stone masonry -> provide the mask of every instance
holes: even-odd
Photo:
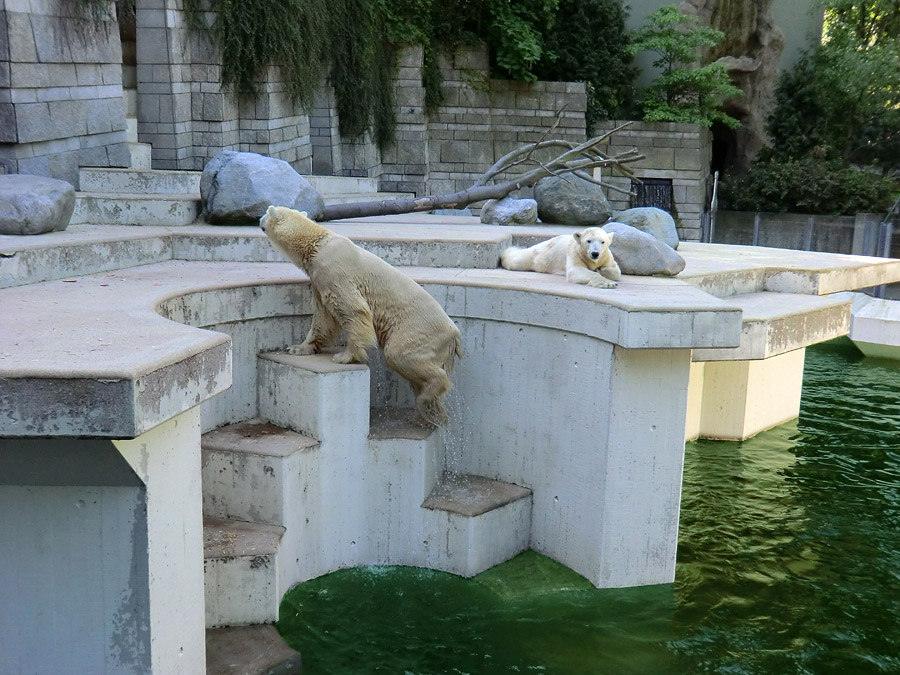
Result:
[[[137,33],[138,131],[140,140],[153,145],[153,168],[165,169],[201,170],[209,159],[223,149],[254,152],[286,160],[302,173],[310,173],[312,150],[310,142],[308,117],[290,101],[277,68],[269,68],[260,84],[260,96],[254,101],[241,101],[223,90],[221,84],[221,62],[215,50],[205,38],[189,33],[182,0],[138,0],[136,14]],[[209,13],[206,18],[210,24],[215,16]]]
[[[114,17],[87,18],[75,15],[74,3],[26,0],[6,0],[0,11],[0,173],[24,173],[64,179],[77,187],[79,166],[128,167],[130,162],[126,138],[125,114],[122,87],[122,56],[117,22]]]
[[[637,178],[658,178],[671,180],[676,221],[680,239],[688,241],[699,241],[701,237],[701,216],[707,205],[707,189],[712,148],[710,131],[705,128],[691,124],[633,122],[630,126],[616,133],[605,145],[607,152],[613,154],[635,148],[647,158],[633,166]],[[607,195],[614,210],[622,210],[634,206],[628,196],[617,191],[610,190]],[[603,176],[603,181],[626,190],[631,189],[631,180],[624,175],[614,173]],[[606,121],[595,124],[594,133],[598,135],[608,132],[623,123],[622,121]]]
[[[335,166],[334,174],[379,177],[382,190],[414,192],[418,195],[451,193],[467,188],[499,158],[517,147],[540,140],[560,117],[552,137],[577,142],[585,140],[584,115],[586,96],[583,83],[545,82],[528,83],[491,79],[486,48],[466,48],[458,50],[451,58],[440,58],[444,103],[434,117],[425,115],[424,90],[421,82],[422,48],[411,48],[401,54],[395,92],[398,112],[397,145],[379,156],[371,142],[341,142],[341,166]],[[318,129],[314,124],[312,132],[315,138]],[[522,196],[530,196],[529,189]]]

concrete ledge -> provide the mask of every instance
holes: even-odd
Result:
[[[693,361],[753,360],[768,358],[848,334],[850,322],[850,302],[843,297],[764,292],[727,298],[729,303],[741,308],[743,315],[741,346],[733,349],[696,349],[692,355]]]

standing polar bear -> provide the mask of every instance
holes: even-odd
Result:
[[[615,288],[617,281],[621,279],[621,272],[609,248],[614,235],[600,228],[591,227],[569,235],[560,235],[525,249],[507,248],[501,254],[501,265],[506,269],[518,271],[532,271],[551,274],[565,271],[567,282],[602,288]]]
[[[303,343],[289,347],[287,351],[298,356],[320,353],[343,330],[347,340],[346,350],[332,357],[338,363],[367,362],[366,348],[380,345],[388,365],[410,383],[416,396],[417,409],[426,420],[436,425],[445,425],[448,420],[442,397],[452,386],[448,376],[453,372],[454,357],[461,357],[460,331],[438,303],[417,283],[376,256],[358,247],[349,239],[331,231],[308,218],[306,213],[283,207],[269,206],[259,223],[275,248],[306,272],[313,288],[315,307],[310,329]]]

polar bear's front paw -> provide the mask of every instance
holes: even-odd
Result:
[[[609,289],[617,287],[617,283],[613,281],[597,276],[599,277],[591,279],[587,284],[591,287],[605,289]]]
[[[304,342],[298,345],[294,345],[287,348],[287,353],[293,355],[303,356],[315,354],[318,351],[314,344]]]
[[[340,364],[365,363],[365,359],[360,359],[348,350],[346,350],[336,354],[332,357],[333,362]]]

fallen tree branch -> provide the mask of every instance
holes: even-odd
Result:
[[[564,140],[545,139],[558,124],[558,120],[537,142],[516,149],[502,157],[473,183],[469,188],[450,194],[328,205],[319,219],[320,222],[352,218],[432,211],[436,209],[461,209],[473,203],[493,199],[501,199],[518,189],[532,186],[544,177],[575,174],[578,178],[626,194],[630,191],[594,179],[591,173],[594,168],[613,168],[635,181],[635,174],[625,165],[645,159],[635,148],[610,157],[604,156],[596,147],[606,139],[632,122],[627,122],[604,134],[579,144]],[[511,169],[529,162],[535,162],[538,166],[516,177],[494,183],[489,182]],[[536,151],[561,147],[565,152],[548,161],[541,162],[534,158]]]

